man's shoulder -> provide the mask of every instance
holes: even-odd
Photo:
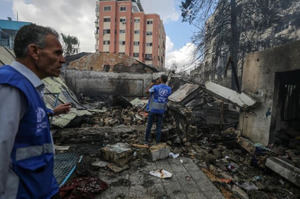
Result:
[[[3,65],[5,66],[1,66],[0,69],[0,75],[21,75],[20,73],[11,66],[9,65]]]

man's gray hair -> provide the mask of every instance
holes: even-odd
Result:
[[[59,34],[53,29],[49,27],[45,27],[34,24],[30,24],[22,27],[17,33],[14,42],[14,51],[17,59],[18,58],[23,58],[27,56],[28,45],[33,44],[35,44],[41,48],[44,48],[46,44],[45,40],[46,36],[50,34],[55,36],[58,40],[59,38]]]

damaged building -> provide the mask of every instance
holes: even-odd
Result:
[[[151,147],[143,144],[148,113],[145,109],[148,102],[146,89],[150,82],[163,74],[154,68],[125,55],[104,53],[92,53],[78,55],[69,60],[60,78],[48,78],[43,80],[45,84],[45,100],[48,107],[53,108],[59,104],[72,102],[72,110],[67,114],[50,118],[56,152],[55,163],[55,175],[60,186],[60,195],[64,198],[117,198],[201,198],[205,199],[256,198],[290,198],[295,199],[300,197],[299,168],[299,73],[300,42],[298,41],[283,46],[249,54],[245,60],[242,89],[240,93],[208,80],[202,84],[176,74],[168,73],[169,79],[168,84],[173,88],[173,93],[170,97],[162,131],[162,143],[157,145],[153,142]],[[10,50],[0,47],[0,64],[8,64],[15,59]],[[155,129],[150,134],[154,142]]]
[[[86,55],[69,63],[69,64],[65,69],[63,73],[64,78],[69,87],[78,95],[83,95],[91,97],[99,97],[105,95],[120,95],[128,97],[141,97],[145,96],[145,90],[152,80],[158,78],[160,75],[159,71],[155,68],[147,65],[133,58],[126,55],[121,54],[99,53],[100,52],[92,54]]]

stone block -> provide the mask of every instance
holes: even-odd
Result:
[[[152,160],[155,161],[168,158],[170,151],[169,145],[168,147],[166,143],[161,143],[156,145],[155,145],[151,147],[150,146],[151,157],[152,155]]]
[[[266,166],[278,174],[294,184],[299,187],[300,187],[300,169],[292,165],[285,161],[275,157],[270,157],[272,158],[268,158],[266,162]]]
[[[122,167],[128,163],[132,156],[132,150],[128,144],[124,143],[116,143],[118,144],[111,145],[107,145],[107,146],[102,148],[101,151],[102,153],[102,157],[106,160],[114,163]]]

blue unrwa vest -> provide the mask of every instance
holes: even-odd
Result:
[[[161,85],[155,85],[149,90],[154,90],[153,95],[152,93],[151,98],[149,104],[149,110],[151,113],[162,114],[166,111],[167,106],[168,98],[171,94],[171,88],[168,86],[164,84],[159,84]]]
[[[18,188],[18,192],[17,199],[48,199],[58,192],[58,186],[53,174],[54,158],[53,147],[46,107],[43,100],[40,95],[31,83],[25,77],[10,66],[0,67],[0,84],[4,84],[12,86],[23,92],[27,100],[27,108],[24,116],[20,122],[19,130],[16,136],[14,146],[11,154],[12,168],[14,172],[18,175],[20,182]]]

